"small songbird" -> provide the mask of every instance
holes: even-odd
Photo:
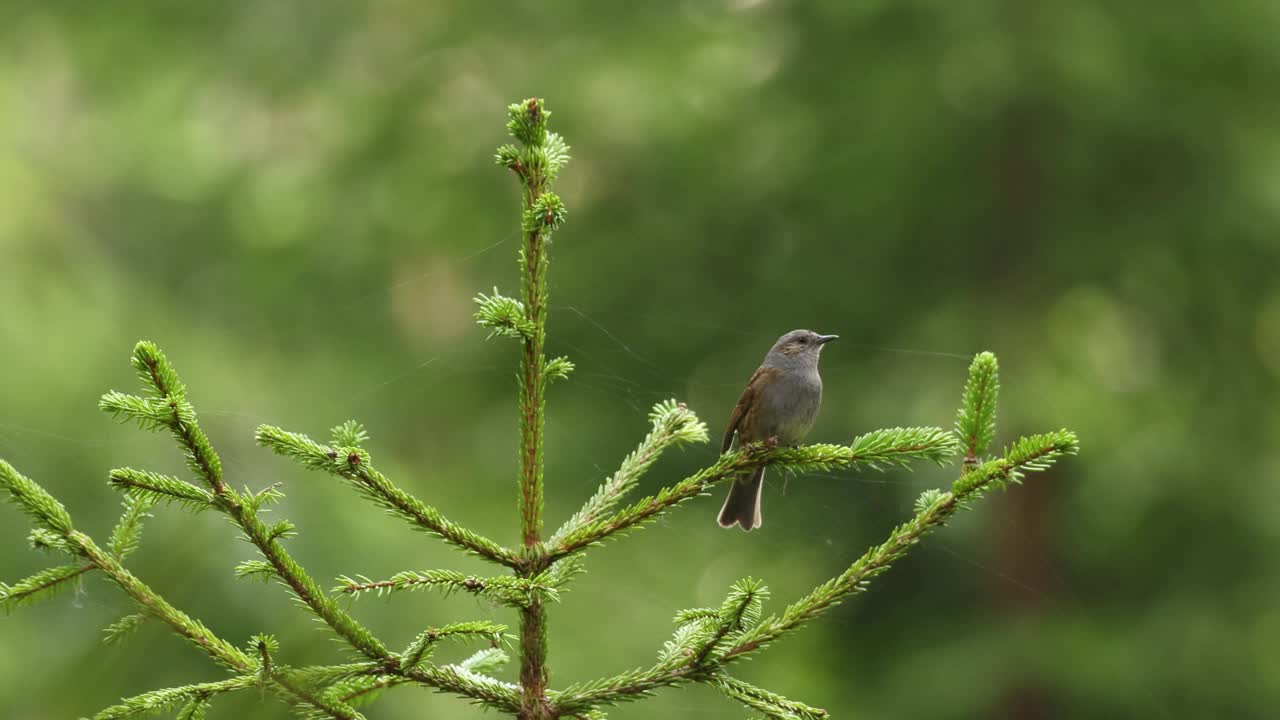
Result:
[[[729,451],[736,439],[737,447],[756,442],[774,442],[789,446],[797,445],[812,426],[821,405],[822,384],[818,371],[818,362],[822,347],[839,336],[823,335],[802,329],[790,331],[779,338],[751,378],[731,414],[722,445],[722,453]],[[759,467],[735,478],[718,518],[719,526],[728,528],[738,524],[746,532],[762,525],[760,506],[765,467]]]

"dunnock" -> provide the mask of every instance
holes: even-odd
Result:
[[[817,334],[807,330],[793,330],[779,338],[752,377],[732,412],[722,444],[722,453],[730,450],[736,440],[738,448],[747,443],[767,441],[790,445],[797,445],[812,426],[821,404],[822,384],[818,371],[819,356],[823,346],[839,336]],[[735,478],[718,518],[719,526],[728,528],[738,524],[746,532],[762,525],[760,504],[765,467],[760,467]]]

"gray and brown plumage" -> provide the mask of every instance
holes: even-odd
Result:
[[[812,426],[821,404],[822,384],[818,371],[818,362],[822,346],[839,336],[818,334],[807,330],[793,330],[780,337],[751,378],[731,414],[722,445],[722,453],[749,443],[771,441],[790,446],[797,445]],[[735,478],[718,517],[719,526],[727,528],[738,525],[746,532],[761,526],[760,500],[765,468],[760,467]]]

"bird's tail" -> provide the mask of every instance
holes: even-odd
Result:
[[[762,466],[754,470],[748,475],[739,476],[733,482],[728,495],[718,517],[718,523],[721,527],[728,528],[738,525],[746,532],[762,526],[761,511],[761,494],[765,468]]]

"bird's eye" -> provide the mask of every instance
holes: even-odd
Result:
[[[806,344],[810,341],[808,337],[802,337],[797,340],[801,344]]]

